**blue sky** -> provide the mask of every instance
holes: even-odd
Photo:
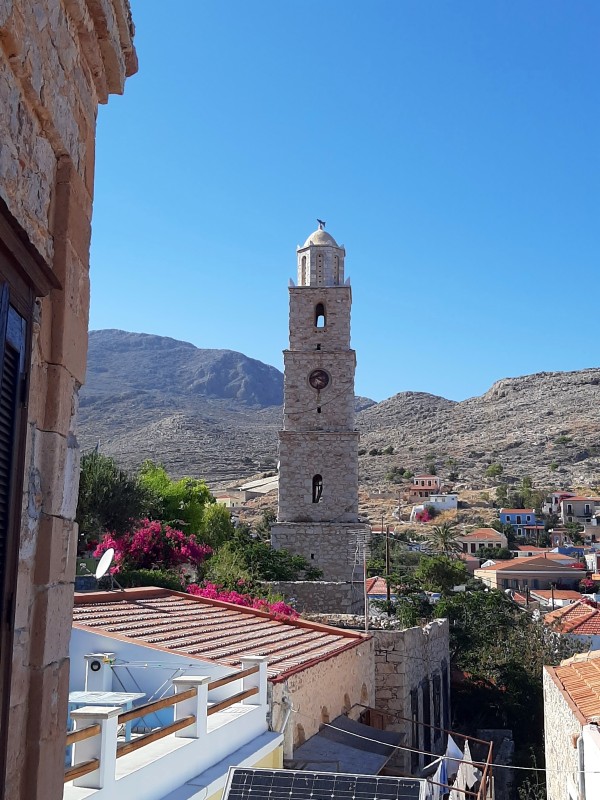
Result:
[[[347,252],[346,268],[353,285],[353,344],[358,356],[356,392],[380,400],[401,391],[426,391],[457,400],[484,392],[498,378],[541,371],[577,369],[600,365],[597,296],[600,253],[600,3],[589,1],[482,0],[201,0],[132,0],[140,72],[128,81],[124,97],[114,97],[99,111],[95,208],[93,225],[91,329],[112,327],[169,336],[204,347],[233,349],[282,368],[281,350],[287,345],[287,283],[296,270],[295,249],[322,219]]]

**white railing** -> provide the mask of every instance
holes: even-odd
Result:
[[[81,789],[96,790],[91,796],[101,798],[112,798],[122,791],[130,790],[127,779],[129,773],[135,771],[137,778],[134,795],[139,800],[160,797],[196,776],[267,730],[267,659],[261,656],[247,656],[242,659],[242,670],[216,680],[203,676],[184,676],[173,679],[175,694],[122,713],[121,707],[89,706],[70,712],[76,729],[67,734],[66,745],[73,745],[73,765],[65,770],[65,800],[81,797]],[[118,726],[170,706],[174,706],[174,721],[128,742],[117,742]],[[210,718],[235,705],[247,707],[242,715],[232,714],[230,719],[218,725],[211,725]],[[233,683],[238,683],[236,692],[217,702],[210,702],[209,692]],[[145,777],[139,774],[140,766],[147,768]],[[142,788],[148,784],[148,793]]]

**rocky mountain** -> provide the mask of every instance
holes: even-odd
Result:
[[[499,380],[484,395],[457,402],[422,393],[401,393],[361,412],[357,418],[361,435],[361,447],[368,451],[361,458],[361,473],[365,483],[380,482],[392,466],[405,466],[414,471],[425,469],[427,464],[434,463],[440,475],[457,472],[461,479],[480,484],[489,464],[500,464],[503,470],[502,479],[512,481],[529,474],[537,485],[562,487],[600,484],[600,368],[574,372],[543,373]],[[383,449],[394,446],[394,456],[369,456],[368,450]]]
[[[87,377],[80,396],[79,437],[84,450],[100,443],[101,451],[114,457],[126,467],[134,469],[146,458],[162,462],[174,476],[189,474],[205,477],[212,482],[226,482],[255,471],[275,467],[278,431],[280,426],[283,397],[283,376],[279,370],[234,351],[203,349],[171,338],[113,330],[90,331]]]
[[[276,466],[277,433],[282,421],[283,377],[281,371],[233,351],[199,349],[195,345],[163,337],[112,330],[91,331],[87,380],[80,397],[79,437],[85,450],[100,442],[101,450],[131,469],[147,458],[163,462],[173,476],[188,474],[205,477],[212,485],[223,485]],[[600,368],[568,373],[549,373],[499,380],[483,396],[456,402],[425,393],[404,392],[377,404],[367,398],[356,398],[357,426],[361,432],[361,482],[367,485],[384,485],[386,475],[395,465],[418,471],[433,463],[440,474],[457,473],[460,481],[483,484],[485,469],[492,463],[500,464],[508,481],[530,475],[537,484],[547,486],[596,485],[600,478]],[[369,451],[391,448],[394,454],[369,456]]]

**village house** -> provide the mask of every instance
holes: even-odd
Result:
[[[507,538],[504,534],[499,532],[492,528],[478,528],[468,533],[465,533],[457,537],[457,541],[462,547],[462,552],[466,554],[474,554],[483,549],[492,548],[507,548],[508,544]]]
[[[495,563],[475,570],[474,575],[485,583],[488,587],[499,589],[550,589],[553,585],[568,589],[577,589],[580,580],[586,576],[586,570],[584,566],[578,566],[574,560],[557,554],[546,554],[542,556],[524,557]]]
[[[560,515],[563,525],[569,522],[576,522],[583,525],[596,525],[595,513],[600,505],[600,499],[582,496],[571,496],[560,501]]]
[[[532,589],[529,593],[530,599],[539,603],[540,610],[553,610],[569,606],[583,599],[583,595],[579,592],[574,590],[550,589],[551,590],[537,589]]]
[[[546,778],[547,800],[596,800],[600,795],[600,732],[597,727],[600,716],[600,650],[589,654],[575,656],[556,667],[545,666],[543,675]]]
[[[532,530],[535,532],[538,526],[534,508],[525,509],[501,508],[499,512],[500,523],[511,525],[517,537],[530,537]]]
[[[357,631],[331,627],[300,619],[278,618],[266,612],[169,590],[145,587],[117,592],[76,593],[72,631],[70,692],[84,689],[86,654],[111,651],[115,657],[111,687],[129,692],[142,691],[147,698],[154,697],[161,686],[164,690],[174,675],[205,675],[216,681],[242,666],[242,656],[261,655],[267,662],[269,711],[272,729],[282,734],[282,754],[290,759],[298,746],[318,732],[322,724],[343,714],[358,715],[375,703],[374,643],[371,636]],[[164,667],[151,670],[135,668],[139,664],[159,663]],[[211,693],[209,701],[222,699]]]
[[[547,516],[554,514],[555,515],[560,515],[560,505],[563,499],[575,496],[574,492],[557,491],[549,494],[545,499],[542,505],[542,513]]]
[[[595,650],[600,649],[600,610],[594,602],[580,596],[578,600],[549,612],[544,617],[544,624],[560,635],[586,646],[588,650]]]
[[[441,490],[441,478],[436,475],[414,475],[413,478],[413,486],[418,487],[423,487],[432,488],[437,491]]]
[[[67,708],[68,656],[77,533],[74,523],[79,477],[79,452],[75,424],[79,390],[85,379],[89,297],[89,253],[94,182],[95,138],[98,105],[123,92],[126,78],[138,70],[128,0],[56,2],[45,0],[13,0],[0,4],[0,362],[2,390],[0,400],[0,450],[3,456],[0,477],[0,652],[0,795],[11,800],[59,800],[63,790],[64,722]]]
[[[213,492],[213,495],[217,503],[224,506],[229,509],[239,508],[243,506],[246,500],[245,493],[243,492],[236,492],[230,491],[218,490]]]
[[[541,547],[533,545],[517,545],[515,549],[511,549],[511,553],[513,557],[518,558],[537,556],[542,556],[547,553],[551,552],[551,548],[547,547]]]
[[[405,490],[404,495],[407,502],[412,503],[417,503],[430,500],[428,499],[433,495],[441,494],[441,480],[439,476],[425,475],[413,476],[412,484]]]

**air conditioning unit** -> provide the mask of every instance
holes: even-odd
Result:
[[[113,676],[112,665],[115,660],[115,653],[93,653],[84,655],[86,664],[85,673],[85,691],[90,691],[105,692],[112,691]]]

